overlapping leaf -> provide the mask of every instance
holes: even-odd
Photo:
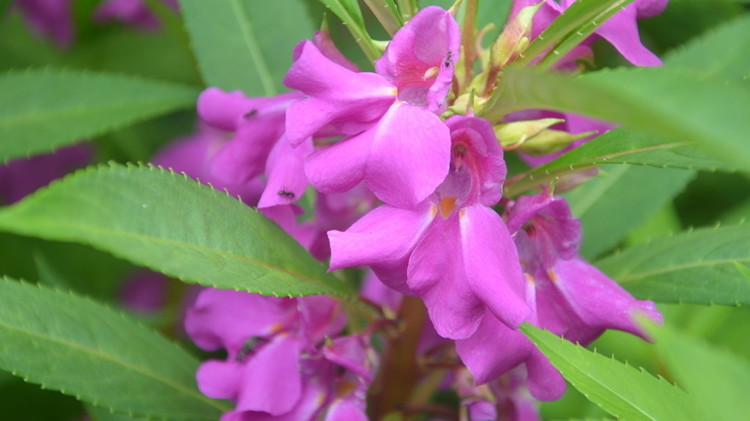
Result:
[[[0,230],[49,239],[86,243],[134,262],[190,282],[227,289],[244,290],[269,295],[349,294],[349,289],[326,272],[325,268],[277,226],[258,212],[223,193],[202,185],[186,177],[150,167],[126,167],[114,165],[108,168],[99,168],[82,171],[31,196],[16,205],[0,210]]]
[[[273,95],[284,89],[281,80],[291,65],[293,47],[301,40],[312,37],[314,29],[300,0],[270,1],[254,1],[228,0],[224,1],[182,0],[180,5],[205,84],[227,90],[241,90],[248,96]]]
[[[647,372],[641,371],[612,359],[604,357],[538,328],[527,323],[522,326],[523,332],[529,337],[571,384],[588,398],[606,411],[619,419],[632,420],[668,421],[677,420],[696,420],[689,397],[681,390],[662,379],[657,379]]]
[[[688,302],[704,304],[745,305],[750,304],[750,282],[739,265],[750,266],[750,225],[740,225],[697,230],[655,240],[651,242],[629,248],[621,252],[598,261],[596,265],[636,296],[640,298],[664,302]]]
[[[7,72],[0,77],[0,161],[47,152],[64,145],[72,143],[175,110],[194,106],[197,90],[185,86],[131,77],[77,71],[44,69],[19,72]]]
[[[36,383],[124,413],[131,413],[155,419],[197,421],[217,419],[227,405],[204,397],[196,388],[194,377],[199,362],[184,350],[148,329],[120,314],[92,301],[69,294],[11,280],[2,279],[0,286],[0,366]]]
[[[637,166],[605,166],[596,178],[565,194],[574,216],[581,220],[583,228],[583,240],[581,252],[588,259],[594,258],[616,245],[632,230],[681,192],[690,180],[694,178],[696,172],[673,169],[665,169]]]

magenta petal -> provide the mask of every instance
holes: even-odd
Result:
[[[566,384],[564,379],[557,369],[549,362],[548,358],[534,347],[526,363],[528,375],[528,387],[530,392],[536,399],[546,401],[551,401],[559,399],[564,393],[566,388]]]
[[[321,341],[326,337],[332,337],[340,334],[346,325],[346,314],[342,309],[338,302],[329,296],[318,295],[297,298],[298,308],[301,315],[302,330],[305,332],[307,340],[312,344],[316,344]]]
[[[295,306],[293,301],[288,299],[261,296],[244,292],[207,288],[200,293],[192,307],[188,309],[185,320],[185,329],[192,340],[200,347],[207,350],[227,349],[232,354],[237,353],[249,338],[259,336],[267,336],[274,332],[280,324],[284,323],[294,314]]]
[[[235,183],[244,183],[259,175],[264,171],[267,158],[270,152],[278,138],[271,137],[277,133],[270,133],[270,136],[263,136],[268,133],[257,132],[253,126],[242,125],[234,137],[218,151],[211,160],[211,174],[223,181]]]
[[[393,105],[377,125],[367,166],[365,178],[366,184],[380,200],[397,207],[413,207],[428,197],[442,183],[448,172],[451,142],[449,129],[437,116],[424,110],[402,102]]]
[[[299,360],[302,344],[299,339],[284,335],[278,336],[252,356],[244,369],[241,388],[236,404],[238,410],[267,412],[272,415],[282,415],[292,410],[298,402],[302,394],[302,383]]]
[[[348,69],[354,72],[358,72],[359,68],[341,53],[332,41],[330,34],[327,30],[319,30],[314,33],[313,42],[323,55],[335,63]]]
[[[286,124],[286,133],[293,145],[305,138],[309,137],[322,128],[330,124],[340,128],[343,134],[355,134],[364,130],[377,120],[395,100],[395,89],[389,82],[377,74],[369,73],[357,73],[335,63],[324,56],[312,42],[304,41],[296,47],[297,58],[284,79],[285,86],[303,93],[309,97],[293,103],[288,110]]]
[[[258,208],[289,204],[299,199],[304,193],[308,183],[304,170],[304,163],[307,156],[313,152],[313,146],[310,138],[294,149],[286,137],[282,136],[271,151],[266,164],[267,184],[258,204]]]
[[[200,95],[197,102],[197,108],[199,116],[207,123],[212,126],[227,131],[235,131],[242,116],[251,111],[258,108],[262,104],[256,99],[252,99],[245,97],[241,91],[224,92],[220,89],[214,87],[210,87],[203,91]]]
[[[360,265],[370,265],[374,267],[403,268],[403,279],[392,282],[385,278],[380,278],[387,285],[403,293],[411,293],[405,283],[405,263],[420,237],[432,220],[429,203],[424,203],[414,210],[408,210],[396,208],[386,205],[381,206],[369,212],[344,232],[338,231],[329,231],[328,235],[330,240],[331,250],[331,270]]]
[[[315,188],[324,193],[342,193],[353,188],[364,179],[367,161],[372,143],[373,131],[366,131],[360,135],[340,141],[313,153],[309,156],[305,165],[305,173],[309,181]]]
[[[460,29],[451,13],[437,6],[428,6],[420,11],[396,33],[380,59],[375,63],[377,72],[392,81],[398,88],[398,98],[413,105],[426,108],[430,112],[439,113],[444,111],[446,98],[451,86],[455,63],[458,58],[460,43]]]
[[[214,360],[210,360],[201,364],[196,374],[197,384],[202,394],[215,399],[222,399],[235,400],[240,383],[243,368],[242,364],[233,361],[227,362]]]
[[[632,317],[639,312],[656,322],[662,322],[662,317],[656,308],[653,302],[637,300],[615,282],[593,266],[580,259],[560,260],[555,266],[553,282],[582,321],[590,326],[605,329],[609,328],[621,330],[645,337],[643,333]]]
[[[615,47],[628,61],[637,66],[660,66],[663,62],[643,45],[640,40],[636,18],[636,13],[635,5],[631,4],[621,11],[605,22],[597,29],[595,33],[603,37]]]
[[[511,328],[517,328],[524,321],[531,311],[525,300],[526,282],[521,269],[515,245],[502,220],[492,209],[478,204],[461,210],[459,214],[461,233],[462,250],[467,280],[474,293],[479,296],[494,314]]]
[[[637,10],[637,18],[646,18],[654,16],[663,12],[668,4],[668,0],[637,0],[633,3]]]
[[[367,421],[368,419],[365,409],[365,405],[361,400],[353,399],[339,399],[331,404],[326,415],[324,421]]]
[[[433,224],[428,228],[409,259],[408,274],[408,286],[419,296],[423,298],[431,320],[437,332],[443,337],[453,339],[462,339],[471,335],[479,325],[485,312],[485,306],[471,288],[464,269],[463,256],[461,250],[461,239],[457,220],[454,216],[446,220],[438,216]]]
[[[364,338],[360,336],[346,336],[333,339],[331,343],[323,348],[323,354],[326,359],[355,373],[368,382],[372,382],[374,371],[374,365],[370,357],[370,349]]]
[[[511,329],[488,312],[475,332],[470,337],[456,341],[456,350],[461,359],[475,378],[477,384],[484,384],[507,372],[516,366],[526,361],[534,348],[533,344],[520,331]]]

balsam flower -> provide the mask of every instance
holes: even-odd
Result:
[[[488,121],[475,117],[454,116],[445,123],[451,132],[452,150],[450,172],[443,182],[429,198],[413,209],[401,209],[386,204],[370,212],[344,232],[329,231],[332,252],[331,269],[368,264],[384,283],[402,293],[423,298],[434,326],[441,336],[455,339],[468,337],[476,330],[488,309],[505,323],[515,328],[525,319],[529,311],[524,298],[524,284],[514,244],[501,218],[489,207],[499,201],[502,182],[506,172],[501,149]]]
[[[134,26],[147,30],[156,30],[160,28],[160,23],[158,19],[150,10],[147,4],[142,0],[108,0],[101,3],[94,12],[94,20],[101,22],[116,20]],[[176,11],[178,8],[178,4],[177,0],[161,0],[166,6]]]
[[[304,93],[306,97],[291,104],[287,113],[286,132],[290,142],[295,145],[326,128],[345,138],[312,154],[305,170],[311,184],[324,193],[341,193],[364,181],[379,199],[398,207],[413,207],[431,194],[444,178],[448,167],[450,143],[448,131],[436,114],[444,111],[460,42],[460,30],[450,13],[437,7],[427,7],[414,16],[393,38],[382,57],[375,63],[377,73],[355,72],[328,58],[310,41],[304,41],[295,48],[295,60],[284,81],[285,85]]]

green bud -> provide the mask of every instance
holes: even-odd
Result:
[[[536,13],[544,3],[543,1],[538,4],[523,8],[511,22],[507,24],[502,32],[491,48],[490,63],[493,68],[502,68],[514,60],[528,45],[530,40],[533,18]]]
[[[597,132],[593,131],[576,134],[571,134],[567,132],[563,131],[547,129],[542,131],[525,142],[520,145],[519,149],[525,153],[532,155],[545,155],[554,153],[559,151],[570,145],[574,141],[596,134]]]
[[[496,125],[494,128],[495,133],[504,149],[513,149],[518,147],[522,144],[540,133],[544,130],[558,123],[564,122],[564,119],[546,118],[545,119],[522,121]]]

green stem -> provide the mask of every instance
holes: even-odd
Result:
[[[399,30],[403,23],[399,14],[396,6],[393,2],[393,0],[364,0],[367,5],[390,36],[392,36]]]

